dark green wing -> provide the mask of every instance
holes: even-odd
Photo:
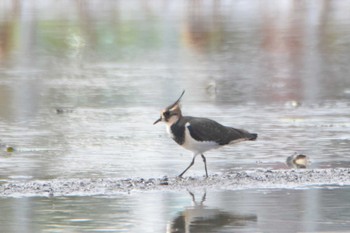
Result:
[[[188,118],[189,125],[186,125],[191,135],[195,140],[200,141],[213,141],[221,145],[229,144],[230,142],[241,139],[246,140],[252,140],[256,138],[256,136],[247,132],[248,131],[233,128],[224,126],[215,121],[205,118]]]

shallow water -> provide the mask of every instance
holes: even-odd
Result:
[[[331,188],[318,188],[316,189],[288,190],[256,190],[211,192],[199,191],[193,192],[194,203],[190,192],[159,192],[137,193],[110,197],[106,196],[67,197],[45,198],[13,198],[0,200],[2,207],[0,222],[4,232],[299,232],[332,231],[336,229],[340,231],[347,231],[350,226],[350,207],[348,199],[349,189]]]
[[[73,2],[69,1],[1,2],[0,8],[0,178],[2,182],[37,179],[111,177],[115,178],[176,176],[190,163],[191,153],[178,146],[168,138],[163,126],[151,124],[159,117],[159,111],[174,101],[184,88],[183,112],[188,115],[209,117],[227,125],[246,129],[259,134],[258,141],[244,143],[206,153],[210,174],[225,172],[234,169],[253,169],[259,167],[285,170],[286,157],[296,152],[308,155],[311,160],[311,168],[338,167],[349,167],[349,136],[350,78],[349,13],[350,5],[347,1],[312,1],[308,2],[278,1],[253,1],[131,1],[99,2],[95,1]],[[2,204],[14,209],[25,208],[36,210],[49,201],[57,201],[59,206],[75,202],[74,198],[48,199],[1,199]],[[202,176],[205,172],[199,159],[187,175]],[[93,201],[92,207],[111,200],[85,196],[82,201]],[[165,198],[170,193],[148,193],[150,199]],[[112,197],[112,202],[129,201],[137,196]],[[161,221],[153,224],[162,229],[169,216],[165,214]],[[112,209],[116,216],[122,216],[124,210]],[[131,204],[124,207],[132,212],[138,212]],[[43,227],[39,221],[32,230]],[[15,152],[6,152],[8,147],[13,147]],[[61,224],[52,220],[59,230]],[[342,190],[337,190],[334,195],[341,195]],[[323,202],[333,204],[331,199]],[[154,211],[161,207],[156,205]]]

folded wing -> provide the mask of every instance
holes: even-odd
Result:
[[[227,127],[220,124],[215,121],[205,118],[191,118],[186,125],[191,135],[195,140],[200,141],[214,141],[220,145],[224,145],[232,143],[236,141],[249,140],[255,140],[257,136],[256,134],[252,134],[244,130],[240,129],[236,129],[231,127]]]

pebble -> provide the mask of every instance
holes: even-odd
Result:
[[[98,195],[111,195],[121,193],[127,193],[136,190],[145,192],[148,190],[171,190],[201,189],[205,188],[214,190],[221,189],[233,190],[237,189],[280,188],[294,188],[314,186],[335,185],[341,186],[350,185],[350,168],[338,168],[336,169],[324,169],[280,170],[265,170],[233,171],[221,173],[220,175],[215,174],[211,175],[206,180],[203,176],[195,177],[186,177],[182,179],[175,177],[152,178],[148,179],[141,178],[133,179],[129,178],[125,179],[108,178],[104,179],[61,179],[43,180],[7,181],[0,183],[0,196],[52,196],[81,195],[85,196]]]

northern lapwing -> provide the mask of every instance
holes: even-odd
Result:
[[[155,121],[154,124],[162,121],[166,124],[166,128],[168,133],[174,141],[186,149],[193,152],[193,157],[190,164],[178,177],[182,177],[187,170],[194,164],[197,155],[201,155],[205,166],[206,177],[208,177],[206,158],[203,153],[209,150],[221,147],[222,146],[236,143],[241,141],[254,140],[257,138],[257,134],[248,132],[244,130],[230,127],[224,126],[213,120],[207,118],[184,116],[182,114],[180,106],[180,101],[185,92],[184,90],[180,97],[172,104],[163,110],[162,109],[160,118]]]
[[[287,156],[286,163],[289,168],[307,168],[310,162],[308,156],[301,154],[296,153],[292,155],[288,157]]]

